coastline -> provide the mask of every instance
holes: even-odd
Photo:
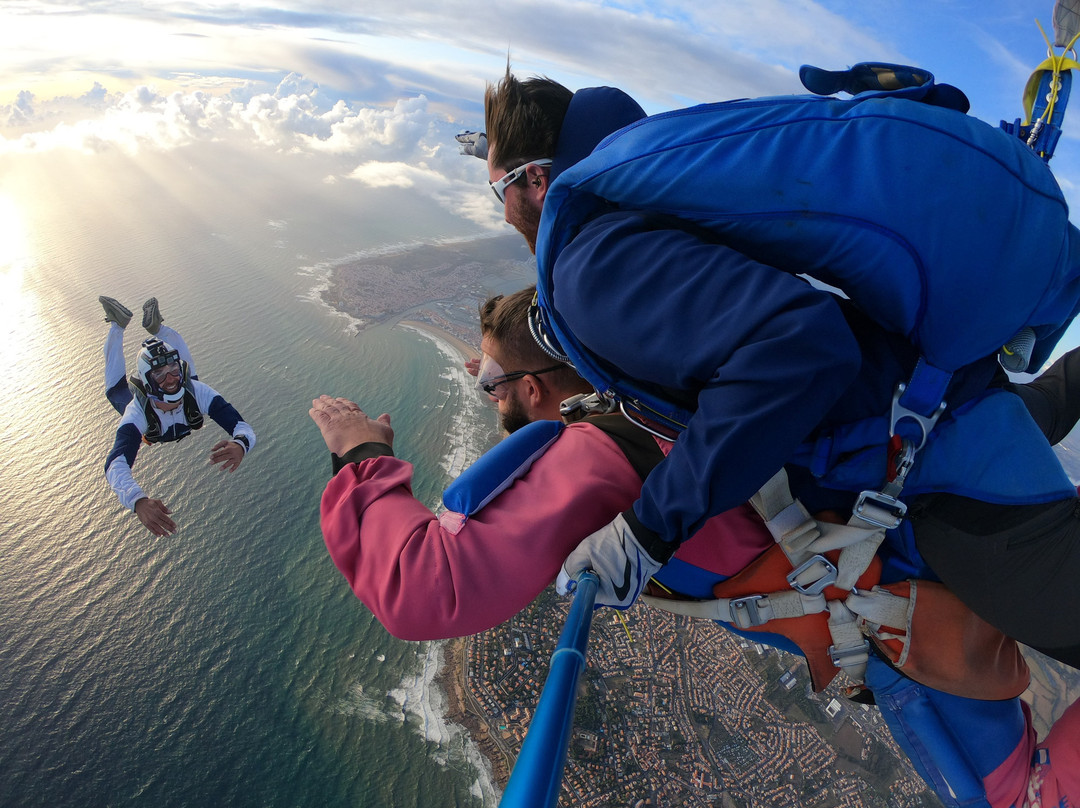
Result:
[[[470,697],[468,659],[471,637],[459,637],[441,641],[441,663],[431,682],[441,693],[445,700],[443,714],[445,721],[462,727],[488,768],[484,774],[491,785],[499,791],[504,789],[509,778],[512,763],[493,736],[491,726],[484,720],[482,711]],[[479,359],[481,352],[458,336],[433,323],[402,318],[394,324],[420,333],[442,346],[443,350],[457,354],[462,365],[454,375],[465,390],[472,392],[474,379],[463,370],[465,359]],[[477,458],[465,456],[479,453],[480,447],[472,446],[456,452],[444,468],[451,477],[461,472],[466,462],[472,463]],[[466,434],[470,415],[463,411],[460,415],[463,420],[457,434]]]
[[[409,319],[400,319],[394,325],[423,332],[436,339],[447,342],[466,359],[480,359],[480,353],[478,349],[441,327],[428,322]]]
[[[467,686],[468,672],[467,656],[471,637],[462,637],[443,641],[443,663],[433,681],[442,691],[446,700],[445,716],[447,720],[463,727],[490,768],[489,775],[491,781],[498,790],[504,789],[509,779],[511,763],[492,737],[491,728],[477,710],[470,709]]]

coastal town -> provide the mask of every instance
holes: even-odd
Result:
[[[432,326],[471,346],[479,344],[478,304],[491,295],[515,291],[535,280],[533,258],[519,236],[503,236],[464,242],[417,246],[404,251],[375,257],[349,260],[332,267],[321,299],[327,305],[354,318],[358,330],[408,320]]]
[[[812,694],[803,660],[729,633],[709,621],[692,621],[640,605],[625,612],[625,624],[612,611],[600,611],[594,620],[586,670],[581,684],[560,804],[579,806],[774,806],[915,808],[940,804],[893,741],[876,708],[848,701],[837,681],[821,694]],[[451,719],[469,726],[494,766],[496,778],[503,787],[529,726],[569,604],[550,590],[505,625],[455,643],[450,653]]]

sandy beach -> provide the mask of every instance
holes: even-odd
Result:
[[[398,321],[396,325],[426,332],[438,339],[450,343],[457,351],[461,353],[464,359],[480,359],[480,353],[478,349],[446,330],[430,323],[406,319]]]

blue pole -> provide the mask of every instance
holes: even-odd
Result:
[[[579,675],[586,667],[586,652],[598,580],[592,571],[584,571],[578,578],[574,599],[556,649],[552,655],[549,673],[530,727],[500,804],[500,808],[551,808],[557,804],[573,721]]]

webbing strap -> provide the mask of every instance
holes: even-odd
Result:
[[[849,591],[869,566],[885,536],[884,529],[877,525],[854,516],[846,526],[819,522],[812,518],[801,502],[792,497],[785,469],[780,469],[750,500],[750,504],[765,522],[766,527],[787,556],[793,567],[797,569],[815,556],[831,550],[841,549],[841,553],[836,570],[835,586]],[[800,589],[810,585],[803,579]]]
[[[847,599],[847,606],[865,620],[871,623],[899,629],[907,629],[914,606],[914,599],[897,595],[879,587],[874,587],[870,592],[853,594]]]
[[[920,357],[915,369],[900,398],[900,404],[907,410],[925,417],[931,417],[938,409],[944,399],[946,391],[953,374],[951,372],[942,370],[928,363],[924,358]]]
[[[833,643],[829,650],[830,656],[835,666],[843,671],[855,682],[862,683],[865,677],[866,667],[869,654],[869,643],[863,636],[856,615],[840,601],[830,601],[828,605],[830,614],[828,624]]]
[[[692,601],[676,600],[645,595],[641,597],[648,605],[670,613],[730,623],[741,629],[757,628],[773,620],[795,618],[825,612],[828,608],[824,595],[809,595],[792,590],[785,590],[764,595],[754,595],[738,598],[726,598]]]

